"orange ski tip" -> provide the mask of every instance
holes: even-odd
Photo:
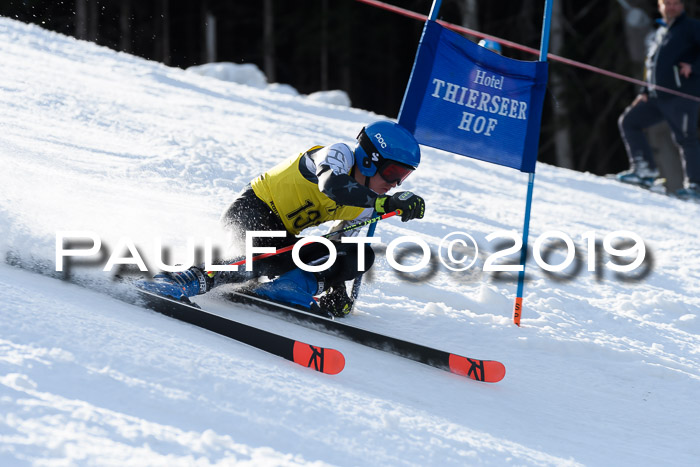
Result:
[[[302,342],[296,341],[293,348],[293,356],[294,362],[303,366],[328,374],[334,375],[339,373],[345,368],[345,359],[343,354],[338,350],[313,346]]]
[[[505,376],[506,371],[505,367],[502,363],[495,361],[487,361],[469,358],[453,354],[450,354],[448,363],[450,371],[461,376],[465,376],[478,381],[489,382],[494,383],[502,380]]]
[[[522,297],[516,297],[515,300],[513,311],[513,322],[518,326],[520,326],[521,317],[522,313],[522,301],[523,301]]]

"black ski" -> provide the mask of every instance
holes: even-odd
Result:
[[[225,295],[227,299],[237,303],[247,304],[273,311],[277,315],[302,325],[350,340],[363,345],[390,353],[479,381],[490,382],[499,382],[505,375],[505,366],[498,361],[470,358],[381,334],[361,328],[356,327],[339,320],[335,320],[321,316],[287,305],[276,302],[245,292],[233,292]]]
[[[160,313],[197,326],[241,342],[326,374],[338,374],[343,370],[345,363],[344,355],[337,350],[315,346],[213,314],[187,303],[178,301],[142,290],[138,290],[146,307]]]

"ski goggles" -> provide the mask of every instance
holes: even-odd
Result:
[[[360,146],[368,157],[362,163],[365,168],[370,168],[373,163],[377,168],[377,172],[387,183],[400,185],[416,168],[400,162],[384,158],[370,139],[363,128],[358,137],[358,141]]]
[[[391,184],[395,183],[399,185],[414,171],[413,167],[394,161],[386,160],[383,165],[378,168],[378,173],[386,182]]]

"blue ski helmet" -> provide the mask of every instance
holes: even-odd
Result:
[[[490,50],[496,53],[500,54],[502,53],[502,49],[500,44],[499,43],[492,40],[487,39],[483,39],[479,41],[478,45]]]
[[[363,128],[357,137],[357,144],[354,150],[356,165],[362,174],[368,177],[375,175],[378,171],[385,180],[391,183],[395,182],[400,185],[411,172],[417,168],[420,162],[420,148],[412,134],[406,129],[391,121],[378,121]]]

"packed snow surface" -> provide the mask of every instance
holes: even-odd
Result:
[[[216,291],[198,300],[201,306],[244,322],[308,342],[342,350],[348,363],[339,376],[324,375],[234,341],[121,301],[128,287],[103,269],[111,255],[129,259],[127,238],[152,266],[158,241],[170,248],[172,262],[186,255],[189,237],[200,247],[208,237],[217,245],[227,245],[217,219],[239,190],[266,168],[313,145],[352,141],[361,126],[383,117],[273,90],[224,81],[168,67],[0,17],[0,421],[0,465],[136,464],[141,465],[554,465],[698,465],[697,429],[700,418],[700,207],[603,178],[538,164],[529,245],[554,230],[571,239],[578,259],[562,272],[548,272],[529,258],[521,328],[510,320],[517,276],[483,271],[487,257],[514,245],[505,236],[487,241],[490,233],[522,231],[527,175],[425,147],[420,169],[401,186],[425,197],[426,218],[404,224],[394,218],[379,223],[380,253],[348,323],[459,354],[504,362],[506,379],[495,384],[477,382],[289,323],[244,307],[227,304]],[[415,273],[398,274],[383,254],[389,242],[402,236],[416,236],[431,246],[431,264]],[[618,230],[636,234],[646,245],[646,261],[632,272],[615,273],[603,245],[605,237]],[[455,232],[468,233],[480,247],[476,265],[464,272],[451,272],[437,258],[442,239]],[[56,232],[87,232],[101,240],[100,254],[71,261],[65,272],[56,272]],[[541,255],[553,266],[565,260],[566,246],[550,237]],[[518,263],[518,253],[508,253],[495,264]],[[415,264],[420,258],[409,253],[402,261]],[[75,240],[73,248],[92,244]]]

